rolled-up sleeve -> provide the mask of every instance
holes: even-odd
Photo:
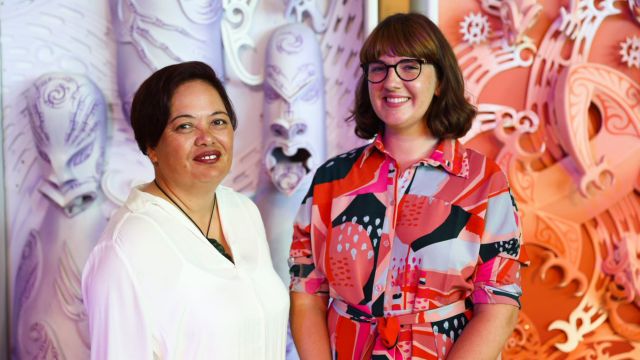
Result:
[[[83,271],[82,284],[82,289],[84,304],[88,314],[91,340],[91,360],[114,359],[152,359],[153,355],[150,327],[144,313],[144,309],[129,265],[117,246],[111,243],[100,243],[93,251]]]
[[[520,271],[522,267],[528,265],[528,259],[522,247],[522,235],[520,222],[515,201],[507,185],[504,188],[494,191],[488,199],[484,218],[485,226],[482,234],[478,265],[473,278],[474,286],[471,299],[476,304],[508,304],[520,307],[520,297],[522,293]],[[499,177],[505,177],[501,173]]]
[[[300,207],[295,219],[292,243],[290,251],[290,272],[291,278],[290,291],[325,295],[329,293],[329,287],[327,279],[324,273],[317,265],[321,258],[319,252],[324,247],[325,233],[326,226],[321,222],[320,216],[318,216],[318,207],[314,204],[313,197],[313,184],[311,189]]]

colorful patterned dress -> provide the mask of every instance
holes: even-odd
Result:
[[[471,317],[473,304],[498,303],[520,307],[520,268],[526,261],[521,248],[521,230],[515,202],[510,193],[506,176],[495,163],[478,153],[465,148],[456,140],[441,140],[431,155],[399,174],[395,161],[386,151],[378,135],[373,143],[330,159],[317,170],[311,187],[297,215],[291,252],[291,291],[331,296],[328,318],[331,348],[335,359],[444,359]]]

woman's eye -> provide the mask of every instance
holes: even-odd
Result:
[[[404,65],[403,68],[404,70],[413,71],[418,69],[419,68],[413,65]]]
[[[183,123],[176,126],[176,128],[177,131],[183,131],[190,130],[192,128],[192,124],[188,123]]]
[[[223,119],[214,119],[212,122],[213,125],[218,126],[223,126],[227,124],[227,121]]]

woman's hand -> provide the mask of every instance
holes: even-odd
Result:
[[[472,318],[462,332],[461,336],[455,343],[446,359],[451,360],[462,359],[493,360],[498,359],[506,341],[511,334],[517,323],[519,309],[515,306],[504,304],[475,304]]]
[[[301,360],[331,360],[331,354],[327,323],[327,318],[328,296],[320,295],[313,295],[305,293],[295,292],[290,293],[291,299],[290,316],[291,330],[296,347]]]

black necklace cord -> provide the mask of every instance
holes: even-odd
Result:
[[[226,251],[220,242],[214,238],[209,238],[208,235],[217,204],[217,196],[214,192],[214,200],[212,210],[210,215],[209,222],[207,229],[207,234],[203,233],[199,226],[195,222],[173,199],[158,183],[156,179],[154,179],[154,183],[159,190],[189,219],[203,235],[211,244],[217,250],[226,258],[233,263],[233,261],[231,257]]]
[[[214,193],[214,201],[212,210],[210,215],[209,222],[207,229],[207,233],[205,234],[190,216],[176,203],[171,196],[169,196],[167,192],[161,187],[160,186],[154,178],[154,183],[163,194],[190,220],[203,235],[204,237],[208,239],[208,235],[216,205],[216,196]]]

